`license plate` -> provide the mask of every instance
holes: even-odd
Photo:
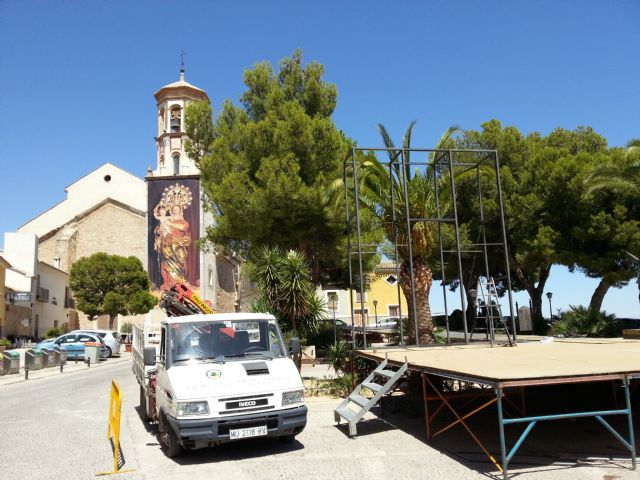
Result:
[[[262,426],[252,427],[247,428],[237,429],[230,429],[229,431],[230,439],[239,439],[252,437],[263,436],[267,436],[267,429],[266,425]]]

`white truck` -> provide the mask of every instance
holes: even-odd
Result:
[[[171,317],[162,320],[159,328],[146,321],[144,329],[135,328],[133,347],[133,369],[140,385],[141,408],[148,419],[157,421],[160,440],[167,456],[173,457],[182,453],[183,449],[194,449],[217,445],[226,442],[261,436],[279,437],[282,441],[290,441],[306,427],[307,409],[304,403],[304,391],[300,375],[286,348],[276,319],[270,314],[246,313],[199,314]],[[299,340],[291,339],[291,353],[298,353],[300,348]]]

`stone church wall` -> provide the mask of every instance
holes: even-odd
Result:
[[[127,256],[136,256],[146,265],[146,220],[144,216],[112,204],[107,203],[79,220],[67,225],[60,229],[52,236],[41,242],[39,246],[39,259],[54,265],[54,258],[60,258],[60,268],[65,271],[69,271],[73,263],[83,257],[99,252]]]

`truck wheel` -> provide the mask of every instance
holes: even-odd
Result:
[[[171,426],[166,424],[164,420],[164,416],[161,416],[159,428],[160,432],[159,433],[161,441],[165,451],[165,455],[169,458],[174,458],[181,455],[183,452],[183,448],[178,439],[176,434]]]
[[[139,397],[139,403],[141,411],[141,414],[144,421],[148,421],[150,419],[147,411],[146,398],[144,390],[142,386],[140,386],[139,389],[140,392]]]
[[[171,426],[167,426],[165,435],[166,449],[166,456],[169,458],[173,458],[179,456],[183,453],[183,447],[179,442],[176,434]]]

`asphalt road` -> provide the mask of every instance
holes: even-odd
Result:
[[[271,439],[261,439],[228,444],[215,448],[189,452],[174,461],[165,457],[156,439],[154,427],[145,426],[137,412],[138,390],[129,362],[125,361],[0,387],[0,477],[10,479],[95,479],[95,473],[112,470],[113,458],[106,436],[108,403],[111,379],[116,379],[124,393],[121,430],[121,440],[127,467],[136,471],[119,475],[122,479],[232,479],[236,480],[279,479],[347,479],[362,478],[461,479],[500,478],[484,460],[469,460],[430,447],[422,441],[421,430],[422,419],[398,418],[400,429],[385,421],[375,419],[359,425],[359,436],[355,439],[347,438],[344,427],[336,427],[331,413],[339,401],[325,398],[308,398],[309,424],[293,444],[285,445]],[[638,479],[638,473],[629,470],[629,460],[596,461],[586,466],[572,462],[547,462],[514,470],[518,479]]]

